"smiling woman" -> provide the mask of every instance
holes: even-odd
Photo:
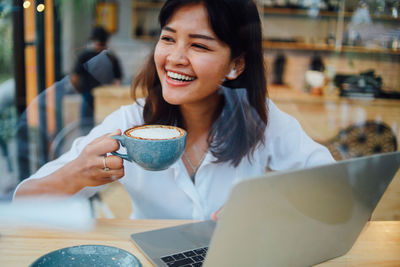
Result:
[[[167,0],[161,10],[159,17],[161,33],[153,52],[132,85],[133,94],[145,89],[147,97],[138,99],[133,104],[124,106],[111,114],[87,135],[75,141],[70,151],[54,161],[48,163],[17,188],[15,196],[49,194],[76,195],[90,197],[104,185],[117,180],[125,187],[132,201],[134,211],[130,218],[199,219],[207,219],[224,204],[234,183],[262,174],[267,170],[284,170],[330,163],[333,159],[328,150],[308,137],[294,118],[283,112],[266,96],[266,83],[261,33],[261,24],[255,3],[250,0]],[[109,152],[125,152],[112,137],[130,128],[145,124],[160,124],[182,127],[188,132],[185,151],[180,159],[166,170],[158,171],[149,171],[132,162],[125,161]]]
[[[265,100],[266,90],[266,82],[261,43],[261,26],[255,4],[251,1],[167,1],[160,13],[159,20],[162,31],[154,53],[154,58],[149,58],[146,66],[134,82],[134,89],[147,88],[149,97],[144,108],[145,123],[155,123],[176,124],[187,129],[189,133],[186,154],[190,160],[187,165],[198,165],[203,153],[209,149],[216,158],[216,162],[230,162],[234,165],[238,164],[245,155],[249,156],[259,142],[263,143],[263,137],[267,119]],[[222,111],[225,99],[221,95],[220,85],[232,88],[246,88],[247,100],[254,113],[245,113],[243,119],[248,123],[244,128],[242,123],[236,122],[229,131],[224,130],[225,125],[216,123],[216,119]],[[179,105],[179,110],[173,105]],[[157,75],[152,74],[156,69]],[[211,142],[218,140],[223,142]]]

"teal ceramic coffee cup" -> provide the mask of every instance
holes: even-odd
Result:
[[[127,130],[121,136],[112,136],[111,138],[118,140],[122,146],[126,148],[127,154],[123,154],[116,152],[112,152],[113,155],[116,155],[128,161],[136,163],[146,170],[155,171],[165,170],[178,160],[182,155],[185,149],[187,132],[179,127],[163,125],[144,125],[131,128]]]

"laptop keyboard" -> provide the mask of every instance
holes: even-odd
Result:
[[[204,248],[200,248],[171,255],[166,256],[161,258],[162,261],[168,265],[166,266],[179,267],[198,267],[202,266],[203,263],[208,249],[208,247],[202,247]]]

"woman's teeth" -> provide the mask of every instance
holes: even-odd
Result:
[[[192,77],[176,73],[168,71],[167,73],[168,77],[169,77],[175,80],[186,81],[191,81],[195,80],[195,77]]]

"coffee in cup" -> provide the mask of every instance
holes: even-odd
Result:
[[[126,148],[128,154],[121,154],[117,152],[112,152],[113,155],[116,155],[126,160],[136,163],[145,169],[153,171],[164,170],[166,169],[178,160],[182,155],[184,151],[186,143],[186,138],[187,134],[185,130],[175,126],[161,125],[144,125],[128,129],[120,136],[112,136],[112,138],[118,140],[122,146]]]

